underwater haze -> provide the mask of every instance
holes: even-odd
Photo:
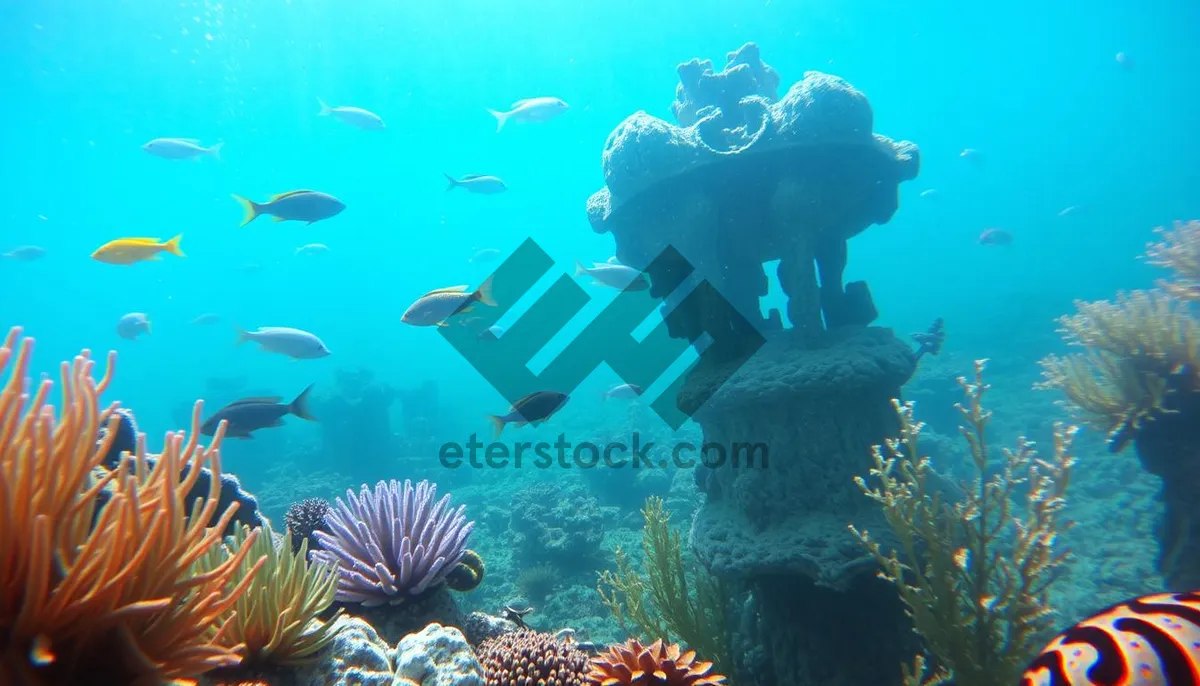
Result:
[[[0,331],[19,326],[37,342],[30,377],[52,374],[81,350],[118,353],[102,405],[119,402],[156,452],[166,431],[190,429],[194,401],[228,421],[221,460],[280,532],[285,511],[306,498],[343,497],[380,480],[428,479],[476,522],[471,547],[489,562],[481,587],[456,597],[462,613],[536,608],[523,621],[545,634],[566,629],[596,651],[636,636],[700,647],[674,627],[670,636],[642,633],[596,592],[597,574],[619,568],[619,549],[642,559],[647,497],[663,497],[686,563],[727,584],[723,656],[700,656],[724,670],[732,685],[874,684],[920,651],[945,669],[964,669],[926,644],[908,645],[907,620],[894,588],[881,581],[850,581],[849,562],[836,573],[812,573],[839,553],[875,565],[846,527],[879,515],[850,477],[869,476],[870,446],[901,434],[888,400],[916,400],[934,467],[970,493],[974,478],[1006,473],[1000,448],[1025,435],[1053,454],[1056,422],[1081,423],[1063,539],[1074,554],[1064,573],[1053,569],[1052,606],[1023,667],[1053,635],[1096,611],[1151,592],[1196,590],[1200,558],[1160,481],[1177,474],[1149,457],[1146,444],[1121,439],[1154,414],[1184,412],[1164,401],[1169,385],[1177,398],[1200,392],[1199,285],[1175,265],[1173,360],[1150,403],[1100,419],[1038,360],[1077,351],[1059,319],[1076,305],[1160,286],[1167,274],[1145,254],[1156,228],[1200,217],[1200,3],[1185,0],[963,3],[948,0],[0,0]],[[844,238],[848,251],[842,283],[867,282],[869,313],[836,325],[825,292],[815,307],[820,341],[796,349],[829,351],[811,370],[773,345],[809,335],[792,320],[802,299],[766,259],[766,294],[743,313],[766,343],[739,376],[680,428],[669,426],[654,398],[673,404],[679,388],[664,376],[649,391],[612,368],[581,372],[568,400],[497,388],[450,328],[489,316],[492,275],[529,238],[554,260],[499,324],[509,330],[554,281],[569,277],[590,299],[530,366],[536,375],[602,312],[648,280],[638,298],[663,297],[639,238],[685,220],[687,209],[672,190],[714,146],[703,127],[689,128],[676,118],[680,66],[692,59],[712,60],[710,76],[752,43],[758,52],[746,60],[778,78],[777,92],[741,93],[774,108],[809,71],[835,75],[866,98],[889,164],[877,184],[899,207],[871,215]],[[446,466],[447,448],[477,440],[609,442],[637,437],[663,446],[769,435],[773,470],[754,479],[676,465],[649,473]],[[784,623],[769,606],[829,615],[844,594],[880,603],[887,618],[856,640],[851,627],[817,648],[834,667],[813,669],[780,655],[812,643],[769,633]],[[979,467],[960,438],[957,379],[987,357],[995,445]],[[659,213],[625,230],[626,213],[589,221],[589,197],[628,176]],[[716,150],[711,168],[741,164],[715,185],[766,187],[775,171],[739,150]],[[676,157],[613,147],[651,145],[653,130],[626,120],[641,111],[662,121],[675,143],[698,131],[696,149]],[[843,467],[805,477],[776,465],[811,434],[814,448],[794,460],[796,471],[832,453]],[[759,229],[729,230],[745,208],[722,204],[723,245],[767,240]],[[777,119],[770,126],[837,126],[853,113]],[[861,421],[788,407],[869,407]],[[812,157],[839,184],[848,156]],[[853,667],[855,640],[884,644]],[[694,342],[671,372],[677,375],[704,353]],[[762,578],[803,579],[804,589],[782,591]],[[757,535],[796,553],[763,554]],[[804,496],[796,485],[820,483],[823,496]],[[737,296],[720,278],[715,289],[738,306]],[[618,345],[602,336],[586,342],[603,351]],[[730,275],[745,263],[703,266]],[[742,421],[730,407],[755,398]],[[1028,485],[1004,494],[1025,504]],[[750,135],[733,123],[721,135]]]

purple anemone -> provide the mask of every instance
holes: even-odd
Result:
[[[463,516],[464,506],[451,510],[449,494],[435,502],[436,486],[427,481],[418,482],[378,481],[373,492],[365,483],[358,494],[348,489],[345,500],[338,498],[326,516],[327,531],[315,531],[315,536],[323,549],[312,552],[313,559],[340,566],[336,600],[344,602],[361,603],[366,606],[397,605],[440,584],[461,560],[474,525]]]

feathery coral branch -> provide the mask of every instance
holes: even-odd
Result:
[[[1005,450],[999,473],[985,479],[988,463],[987,426],[992,415],[981,404],[988,387],[983,380],[984,361],[978,361],[973,382],[959,378],[967,401],[958,407],[966,425],[959,430],[969,444],[977,476],[961,502],[945,504],[931,482],[932,467],[928,458],[919,455],[917,442],[923,425],[913,419],[913,404],[894,401],[901,425],[900,437],[874,449],[873,488],[860,476],[856,482],[867,496],[881,505],[886,519],[899,540],[900,550],[885,551],[867,531],[849,528],[882,565],[881,576],[896,585],[916,629],[940,664],[953,672],[954,683],[964,686],[999,686],[1017,683],[1025,664],[1042,645],[1051,626],[1048,596],[1068,553],[1056,547],[1057,536],[1070,527],[1060,518],[1073,459],[1069,448],[1076,429],[1056,426],[1053,457],[1039,459],[1031,443],[1021,438],[1015,450]],[[906,683],[918,683],[923,664],[905,670]],[[945,675],[936,672],[929,682],[941,683]]]

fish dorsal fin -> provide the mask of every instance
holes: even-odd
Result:
[[[177,138],[173,140],[199,145],[200,143],[200,139],[192,138]]]
[[[279,222],[286,221],[286,217],[276,216],[272,216],[272,221],[275,222]]]
[[[521,99],[514,102],[511,106],[512,109],[516,109],[529,102],[534,99],[530,98],[524,98],[526,99]]]
[[[129,243],[152,244],[159,244],[162,240],[159,238],[133,237],[131,238],[117,239]]]
[[[277,194],[269,198],[268,202],[275,202],[283,199],[289,197],[300,194],[312,193],[313,191],[304,189],[300,189]]]
[[[468,174],[463,176],[462,176],[460,180],[469,180],[482,178],[486,175],[480,174]]]
[[[226,407],[231,407],[250,404],[280,404],[283,398],[280,396],[263,396],[259,397],[250,397],[241,399],[231,403]]]
[[[432,290],[425,294],[425,296],[448,293],[462,293],[467,291],[469,287],[466,285],[462,285],[458,286],[454,286]]]

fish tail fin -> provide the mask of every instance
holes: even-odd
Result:
[[[494,415],[488,415],[488,420],[492,423],[494,430],[494,438],[499,438],[506,424],[506,420],[502,417]]]
[[[580,262],[576,260],[576,267],[575,276],[580,276],[589,273],[588,269]]]
[[[313,387],[312,383],[306,388],[289,404],[288,409],[290,413],[302,419],[310,421],[317,421],[317,419],[309,412],[308,401],[309,394]]]
[[[145,320],[145,333],[152,334],[152,325],[151,321],[148,316]]]
[[[496,111],[488,108],[487,112],[497,119],[497,126],[496,131],[498,132],[502,130],[509,116],[509,113]]]
[[[178,234],[162,245],[164,250],[178,257],[186,257],[185,253],[181,250],[180,245],[182,234]]]
[[[487,306],[493,307],[497,307],[497,302],[494,297],[493,292],[493,288],[492,277],[488,277],[479,287],[475,293],[477,300]]]
[[[609,399],[610,395],[609,391],[606,389],[600,389],[599,393],[601,402],[605,402]]]
[[[261,206],[254,202],[246,198],[236,194],[231,195],[242,207],[244,212],[244,216],[240,226],[245,226],[259,216],[261,210]]]
[[[318,98],[319,108],[320,106],[319,116],[328,116],[332,114],[332,108],[320,98]]]
[[[462,185],[459,181],[449,174],[444,172],[443,173],[448,182],[448,185],[445,191],[450,191]]]
[[[236,334],[237,338],[236,337],[235,345],[240,345],[246,342],[251,340],[251,335],[246,331],[240,327],[235,327]]]
[[[223,149],[224,141],[219,141],[214,144],[208,148],[207,152],[210,156],[218,161],[222,160],[221,159],[221,150]]]

